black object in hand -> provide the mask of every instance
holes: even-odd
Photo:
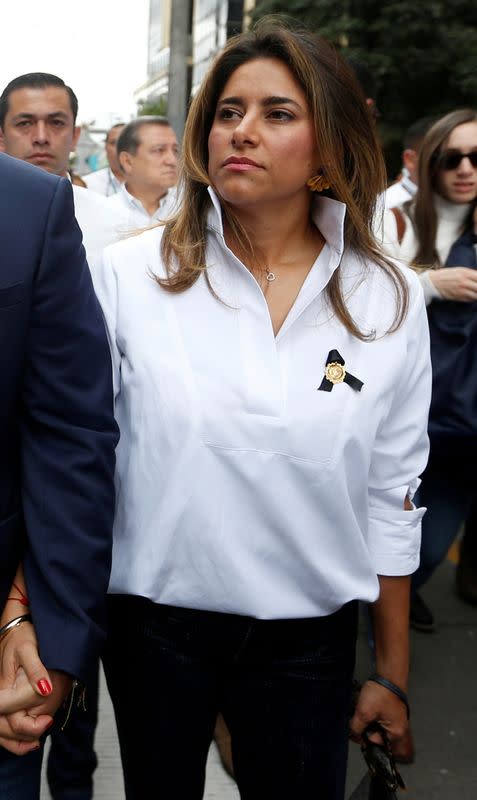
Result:
[[[363,733],[364,742],[361,747],[362,752],[372,777],[369,800],[391,800],[396,797],[395,792],[399,789],[406,789],[405,784],[396,766],[390,745],[385,730],[377,723],[372,723]],[[377,732],[382,736],[383,744],[378,744],[370,741],[369,734]]]

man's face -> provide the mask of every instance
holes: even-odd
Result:
[[[118,138],[125,126],[125,125],[113,127],[108,133],[106,140],[105,146],[108,162],[114,174],[120,173],[121,171],[116,148]]]
[[[38,166],[53,174],[64,175],[68,168],[70,152],[74,150],[80,134],[80,128],[74,126],[69,96],[66,90],[60,87],[49,86],[42,88],[24,88],[13,90],[8,99],[8,108],[2,133],[4,149],[7,154]]]
[[[139,144],[135,154],[121,152],[121,164],[126,175],[126,183],[131,183],[137,188],[157,191],[161,195],[177,183],[178,175],[178,145],[176,136],[172,128],[167,125],[146,124],[140,127],[138,132]]]

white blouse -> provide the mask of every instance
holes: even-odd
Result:
[[[427,420],[431,384],[427,323],[422,292],[413,272],[404,270],[410,291],[410,308],[405,322],[394,334],[384,335],[394,315],[394,294],[388,278],[372,264],[363,265],[352,252],[343,252],[344,205],[325,198],[317,198],[314,219],[326,241],[278,335],[274,335],[266,301],[255,278],[224,244],[219,200],[210,189],[212,202],[208,220],[208,275],[219,300],[213,297],[202,276],[186,293],[170,294],[159,287],[152,276],[165,274],[160,255],[161,228],[156,228],[106,249],[101,270],[94,276],[108,331],[113,361],[117,419],[122,433],[117,455],[117,504],[110,592],[141,595],[160,603],[267,618],[296,618],[330,614],[352,599],[374,601],[378,595],[378,575],[408,575],[418,566],[422,509],[403,511],[405,495],[413,496],[428,455]],[[323,290],[340,263],[343,286],[351,312],[361,328],[375,334],[373,341],[363,342],[352,337],[332,313]],[[329,392],[319,390],[330,350],[338,349],[349,372],[365,384],[360,392],[341,382]]]

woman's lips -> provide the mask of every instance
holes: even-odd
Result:
[[[459,191],[468,191],[477,190],[477,186],[475,183],[469,182],[457,182],[455,183],[454,184],[454,188]]]
[[[254,165],[243,163],[232,162],[225,165],[225,167],[228,171],[239,172],[249,171],[259,169],[258,165]]]
[[[244,158],[239,158],[233,157],[226,160],[223,165],[227,170],[240,172],[253,170],[258,169],[263,169],[260,165],[250,159]]]

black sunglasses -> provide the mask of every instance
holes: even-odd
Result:
[[[473,168],[477,168],[477,150],[475,150],[465,153],[455,150],[449,150],[441,154],[438,158],[437,164],[438,168],[447,171],[454,170],[458,168],[462,160],[467,157],[470,161]]]

